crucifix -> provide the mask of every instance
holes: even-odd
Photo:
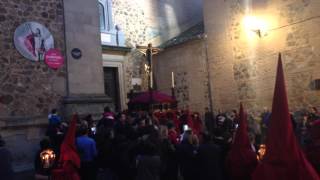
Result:
[[[149,105],[150,110],[152,110],[152,102],[153,100],[152,96],[153,84],[153,74],[152,69],[153,71],[152,60],[152,56],[159,53],[162,49],[154,47],[153,48],[151,43],[149,43],[148,46],[136,46],[137,50],[138,50],[146,56],[147,64],[146,63],[145,67],[148,77],[148,89],[150,94],[150,98]]]
[[[136,46],[137,50],[138,50],[146,56],[147,64],[146,63],[145,67],[148,77],[148,86],[149,90],[152,90],[153,88],[153,74],[152,70],[153,70],[152,60],[152,56],[159,53],[162,49],[154,47],[153,48],[151,43],[149,43],[148,46]]]

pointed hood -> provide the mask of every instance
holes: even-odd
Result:
[[[250,179],[251,174],[254,170],[257,164],[257,158],[255,153],[252,149],[250,143],[247,127],[247,115],[244,111],[242,103],[240,105],[239,124],[240,122],[239,127],[236,133],[235,139],[230,151],[229,152],[226,160],[227,168],[231,175],[232,179],[239,179],[237,180],[246,179]]]
[[[244,110],[242,103],[240,103],[239,118],[239,129],[237,130],[233,146],[241,147],[246,148],[250,148],[250,142],[248,134],[247,119],[247,114]]]
[[[77,116],[78,115],[73,115],[72,119],[70,123],[69,127],[62,144],[60,150],[60,162],[70,161],[75,167],[80,168],[80,159],[78,154],[77,151],[75,143],[76,130]]]
[[[309,180],[314,180],[319,179],[317,174],[310,164],[306,159],[303,153],[297,143],[296,138],[293,132],[292,124],[289,112],[288,105],[286,89],[285,84],[284,74],[282,65],[281,54],[279,54],[277,72],[274,93],[271,118],[269,122],[267,135],[266,148],[266,153],[262,162],[258,166],[253,174],[253,179],[258,180],[300,180],[304,179]]]

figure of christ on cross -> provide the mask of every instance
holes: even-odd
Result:
[[[150,95],[150,102],[149,104],[151,107],[152,103],[152,99],[153,81],[153,74],[152,70],[153,70],[152,56],[159,53],[162,49],[156,47],[152,47],[152,44],[150,43],[149,42],[148,46],[140,46],[138,45],[136,46],[137,50],[138,50],[146,56],[147,63],[146,68],[147,73],[148,77],[148,88]]]

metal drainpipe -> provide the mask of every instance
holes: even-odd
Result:
[[[213,101],[212,96],[211,81],[211,76],[209,64],[208,51],[207,35],[208,34],[204,34],[203,37],[205,45],[206,62],[207,70],[208,87],[209,101],[209,106],[212,113],[213,113]]]
[[[65,11],[65,7],[64,0],[62,0],[63,12],[63,19],[64,35],[64,43],[65,59],[66,75],[66,95],[68,98],[70,94],[69,83],[69,79],[68,66],[68,62],[67,47],[66,32],[66,24]]]

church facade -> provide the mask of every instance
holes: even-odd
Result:
[[[146,58],[139,52],[135,50],[135,45],[145,45],[150,42],[158,45],[202,20],[202,2],[193,0],[168,1],[146,0],[141,1],[121,0],[78,0],[76,4],[73,0],[36,0],[16,1],[2,0],[0,4],[0,33],[1,45],[0,50],[1,54],[0,77],[0,124],[1,134],[7,142],[7,146],[14,156],[14,166],[16,171],[21,171],[32,168],[34,153],[38,148],[40,139],[45,136],[45,131],[48,121],[48,114],[52,108],[57,108],[61,116],[68,120],[71,115],[76,112],[82,116],[91,113],[95,119],[99,118],[105,106],[109,106],[114,110],[126,110],[127,96],[128,92],[136,85],[142,89],[146,87],[146,79],[142,68]],[[27,58],[31,56],[37,56],[52,47],[63,55],[58,57],[60,62],[59,68],[51,68],[44,59],[34,58]],[[17,45],[13,40],[18,33]],[[177,12],[177,7],[184,7]],[[61,56],[64,60],[61,66]],[[22,26],[23,31],[17,30]]]
[[[300,1],[292,0],[283,1],[279,0],[236,1],[188,0],[165,1],[151,0],[80,0],[76,3],[72,0],[29,0],[19,1],[1,0],[0,5],[0,121],[1,135],[6,139],[8,148],[12,151],[16,170],[30,169],[40,137],[44,136],[48,121],[47,116],[52,108],[56,108],[66,120],[75,112],[84,115],[91,113],[97,120],[101,114],[104,106],[109,106],[114,110],[120,111],[127,108],[128,94],[132,89],[146,90],[148,81],[144,67],[146,63],[145,58],[135,47],[139,45],[146,45],[151,42],[155,46],[163,48],[163,51],[154,57],[155,84],[159,90],[171,95],[172,87],[180,108],[189,108],[195,111],[203,112],[206,106],[216,111],[221,110],[225,111],[238,107],[239,102],[243,102],[250,111],[260,111],[271,106],[277,57],[279,52],[282,52],[286,78],[290,109],[295,110],[320,105],[319,38],[319,18],[317,10],[320,6],[317,0]],[[63,54],[64,62],[61,67],[52,69],[44,61],[40,61],[40,53],[52,46]],[[14,40],[15,33],[26,38]],[[16,29],[29,21],[21,31]],[[19,51],[28,52],[29,57]],[[41,42],[48,39],[48,44]],[[36,56],[33,60],[29,56]],[[16,45],[14,41],[21,42]]]

